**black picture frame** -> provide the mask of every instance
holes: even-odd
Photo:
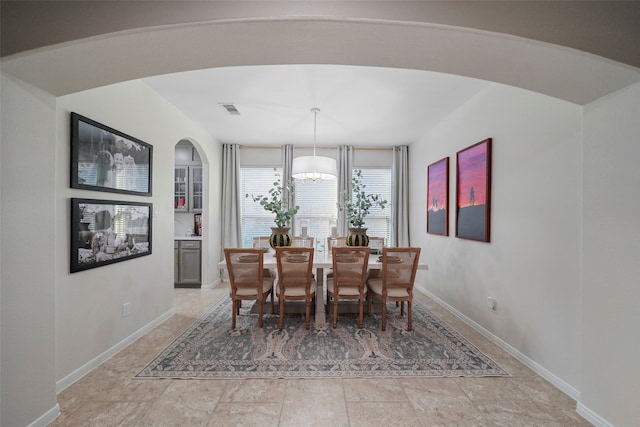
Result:
[[[152,217],[153,207],[151,203],[71,198],[70,272],[73,273],[107,265],[152,254]]]
[[[71,147],[70,184],[72,188],[84,189],[97,191],[152,196],[152,172],[153,146],[145,142],[83,116],[73,112],[71,112]]]
[[[426,227],[427,233],[444,236],[449,236],[449,200],[449,156],[427,166],[427,225]]]
[[[456,237],[483,242],[490,242],[491,182],[492,139],[488,138],[457,152],[456,159],[457,166],[456,187]]]

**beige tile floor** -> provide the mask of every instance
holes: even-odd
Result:
[[[223,283],[213,290],[175,289],[177,314],[57,395],[62,413],[50,426],[354,426],[590,426],[575,410],[576,402],[422,294],[417,298],[512,374],[509,378],[337,379],[202,380],[132,379],[145,365],[204,312],[211,305],[227,295],[228,283]]]

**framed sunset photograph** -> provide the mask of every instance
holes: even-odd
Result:
[[[492,139],[488,138],[458,152],[456,158],[457,165],[456,218],[456,237],[460,238],[485,242],[490,242],[490,227],[491,147]]]
[[[439,235],[448,236],[448,204],[449,182],[449,158],[447,157],[431,164],[427,168],[427,223],[426,225],[427,233]]]

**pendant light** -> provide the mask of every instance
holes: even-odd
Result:
[[[316,106],[310,110],[314,113],[314,129],[313,156],[302,156],[293,159],[292,168],[292,178],[316,181],[321,180],[331,180],[336,178],[337,174],[337,169],[336,160],[332,158],[316,155],[316,142],[317,114],[321,111]]]

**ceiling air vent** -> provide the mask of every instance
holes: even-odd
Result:
[[[231,115],[240,115],[240,113],[233,103],[221,103],[220,105]]]

